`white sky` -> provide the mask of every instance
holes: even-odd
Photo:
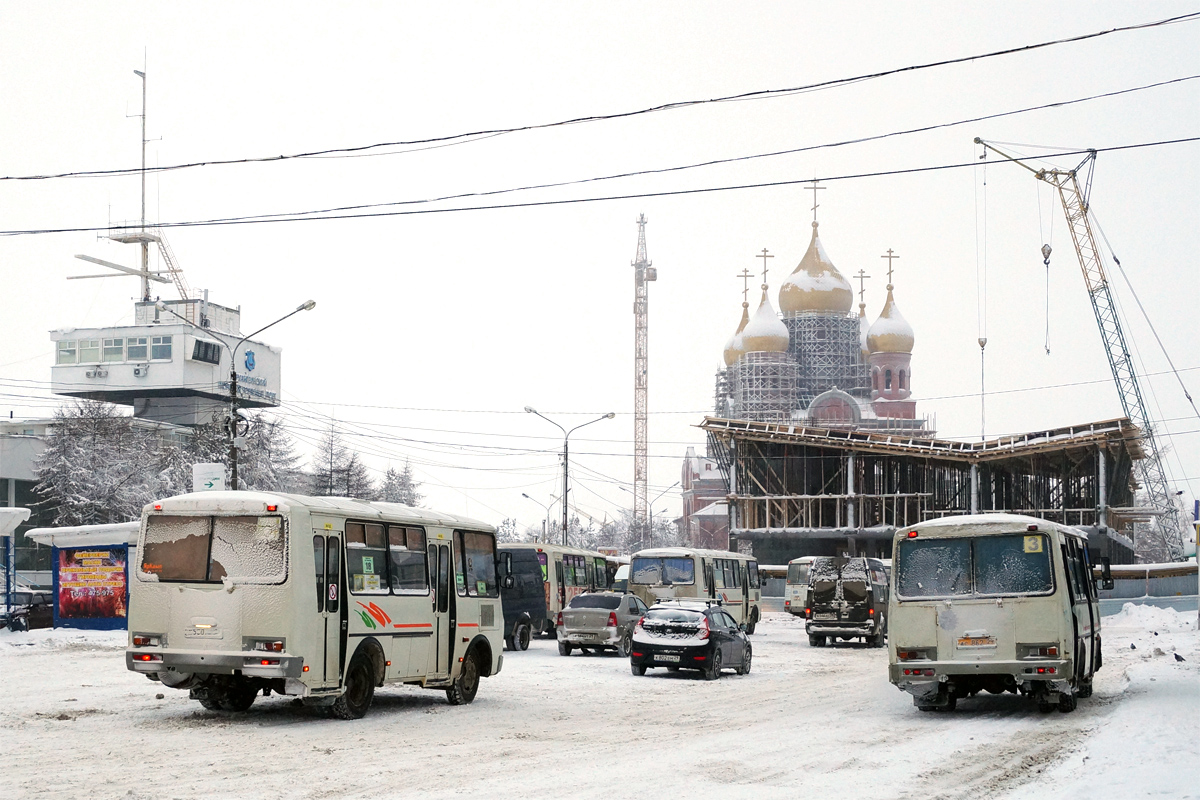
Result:
[[[314,298],[319,305],[262,336],[283,349],[284,415],[305,452],[334,415],[378,470],[411,458],[430,505],[496,522],[509,515],[536,525],[544,513],[521,493],[547,503],[557,490],[561,434],[522,408],[531,405],[569,427],[611,410],[619,415],[571,438],[574,503],[600,520],[631,503],[633,406],[632,270],[638,213],[647,214],[649,252],[660,278],[650,289],[650,498],[677,482],[684,448],[704,441],[695,426],[712,406],[713,375],[740,316],[740,271],[766,246],[773,254],[770,299],[809,243],[812,195],[793,185],[515,209],[178,229],[168,236],[193,288],[209,288],[213,302],[241,306],[247,332]],[[564,7],[547,4],[293,4],[6,4],[0,7],[0,177],[137,166],[142,57],[148,62],[150,165],[286,154],[528,125],[830,80],[1042,42],[1190,13],[1195,3],[792,4],[626,3]],[[1096,149],[1200,135],[1200,79],[1111,98],[868,143],[664,174],[414,207],[423,209],[633,194],[823,177],[820,216],[824,248],[846,277],[866,268],[868,313],[876,317],[884,301],[885,250],[896,250],[896,301],[915,332],[913,394],[945,437],[980,435],[977,276],[987,256],[987,388],[989,435],[1119,417],[1120,406],[1056,198],[1035,179],[1011,164],[962,169],[845,180],[830,177],[969,162],[979,153],[971,138]],[[189,169],[149,177],[148,217],[175,222],[420,199],[668,167],[814,145],[955,121],[1200,74],[1200,20],[813,91],[500,136],[483,141],[398,154]],[[1196,300],[1198,143],[1100,153],[1091,200],[1111,242],[1189,388],[1200,392]],[[83,233],[0,236],[0,412],[49,416],[50,328],[131,323],[136,280],[65,281],[94,269],[72,258],[77,252],[134,265],[137,250]],[[138,177],[0,181],[0,231],[101,226],[138,216]],[[1168,472],[1191,497],[1200,487],[1199,425],[1121,279],[1114,277],[1154,415],[1172,433]],[[1046,274],[1038,249],[1050,238],[1050,355],[1045,354]],[[679,489],[671,489],[654,506],[677,516]]]

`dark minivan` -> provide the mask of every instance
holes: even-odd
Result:
[[[806,628],[810,645],[819,647],[840,637],[844,642],[859,637],[870,647],[883,647],[887,628],[886,614],[889,595],[887,575],[883,562],[873,558],[819,557],[811,563],[805,608]]]
[[[509,587],[501,586],[501,596],[504,620],[503,634],[508,650],[527,650],[533,633],[542,629],[547,615],[546,590],[541,565],[534,550],[523,548],[506,548],[502,545],[497,549],[501,559],[508,553],[511,557],[513,585]]]

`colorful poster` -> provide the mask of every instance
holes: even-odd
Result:
[[[106,619],[123,618],[127,616],[126,549],[122,548],[100,548],[58,549],[58,618],[63,619]]]

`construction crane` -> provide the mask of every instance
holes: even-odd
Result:
[[[975,143],[1016,164],[1056,189],[1062,205],[1124,413],[1141,432],[1145,456],[1139,463],[1142,482],[1151,502],[1159,512],[1158,527],[1168,555],[1174,558],[1180,557],[1183,549],[1183,521],[1166,477],[1161,454],[1137,377],[1101,257],[1092,230],[1089,201],[1090,178],[1096,155],[1093,149],[1073,170],[1035,169],[976,136]],[[1081,188],[1079,174],[1086,166],[1089,170]]]
[[[637,220],[638,230],[638,241],[636,257],[632,264],[635,270],[635,402],[634,425],[634,490],[633,529],[641,536],[647,523],[647,471],[648,437],[647,413],[648,401],[648,282],[657,280],[657,272],[648,258],[645,235],[646,217],[642,213]]]

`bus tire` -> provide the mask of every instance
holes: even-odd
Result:
[[[632,635],[630,631],[626,630],[621,637],[616,647],[617,655],[622,658],[629,657],[632,647]]]
[[[1091,678],[1080,680],[1077,687],[1076,696],[1083,699],[1090,698],[1093,693],[1093,683]]]
[[[216,694],[216,700],[221,710],[233,712],[245,712],[252,706],[258,694],[257,689],[247,681],[246,682],[238,681],[222,690]]]
[[[206,710],[215,711],[220,710],[220,704],[217,698],[213,695],[208,687],[201,686],[191,690],[190,696],[198,701]]]
[[[479,665],[478,650],[472,648],[467,654],[463,661],[459,675],[446,690],[447,699],[450,705],[463,705],[471,703],[474,699],[477,693],[480,681],[481,670]]]
[[[530,625],[525,622],[520,622],[516,624],[513,632],[512,639],[516,650],[525,651],[529,648],[532,633]]]
[[[334,702],[331,707],[331,712],[334,717],[345,720],[360,719],[365,715],[372,702],[375,685],[374,666],[370,657],[362,651],[355,654],[346,673],[345,680],[345,690]]]
[[[755,607],[751,612],[745,631],[748,635],[753,635],[755,631],[758,620],[758,611]]]

